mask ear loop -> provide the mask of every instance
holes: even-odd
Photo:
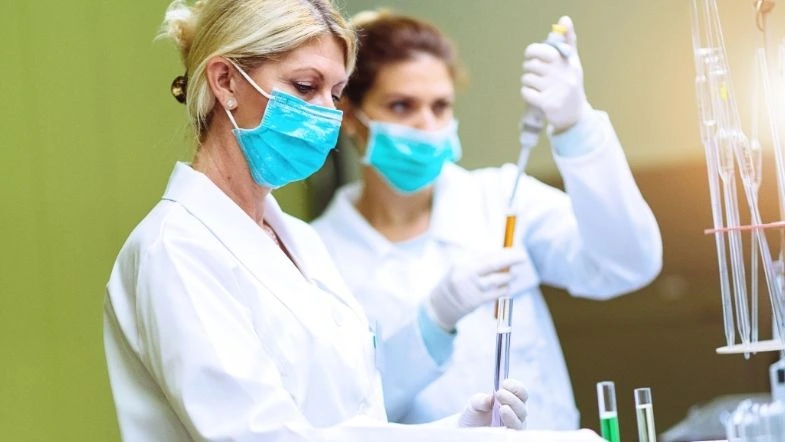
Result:
[[[266,92],[252,80],[250,76],[232,60],[227,58],[225,59],[234,66],[237,70],[255,90],[268,99],[268,100],[272,98],[271,95]]]
[[[355,115],[357,120],[361,122],[366,128],[370,129],[371,121],[360,109],[357,109],[353,111]]]
[[[369,165],[371,164],[370,162],[371,154],[373,146],[372,140],[373,132],[371,128],[371,120],[359,109],[355,109],[353,112],[357,120],[365,126],[368,130],[368,138],[366,141],[366,146],[365,153],[361,159],[361,163]]]
[[[272,99],[271,95],[266,92],[252,80],[250,76],[232,60],[228,58],[223,58],[227,61],[235,67],[235,68],[246,81],[258,92],[263,96],[268,99],[268,101]],[[229,110],[224,107],[224,109],[231,123],[235,129],[240,130],[230,110]]]
[[[222,106],[227,115],[227,116],[229,119],[234,128],[238,130],[240,129],[235,120],[231,112],[227,108]]]

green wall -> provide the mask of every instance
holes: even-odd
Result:
[[[115,2],[93,0],[76,5],[72,2],[6,2],[0,15],[0,52],[2,56],[0,156],[4,176],[0,187],[2,246],[0,257],[0,339],[3,361],[0,365],[0,426],[3,440],[118,440],[118,436],[103,356],[101,318],[104,289],[115,256],[125,237],[160,195],[174,161],[188,156],[190,150],[182,108],[167,92],[170,80],[180,72],[175,53],[167,43],[152,43],[166,3],[153,1]]]
[[[3,440],[116,440],[118,436],[103,356],[101,318],[104,289],[115,255],[130,231],[159,198],[175,160],[188,160],[191,150],[183,107],[169,96],[169,83],[182,70],[173,47],[166,42],[152,42],[168,2],[147,0],[125,1],[40,2],[4,0],[0,15],[0,159],[3,172],[0,181],[0,355],[0,426]],[[385,4],[435,20],[456,40],[471,77],[470,87],[461,95],[458,110],[466,151],[464,164],[471,166],[498,164],[515,158],[516,121],[523,107],[517,93],[524,45],[545,35],[551,22],[563,12],[574,14],[579,29],[590,98],[598,106],[609,110],[635,166],[701,157],[695,126],[687,2],[677,0],[657,2],[502,0],[487,2],[468,0],[390,1]],[[723,2],[733,32],[742,31],[730,44],[747,45],[753,40],[747,2]],[[284,204],[293,214],[305,216],[302,185],[279,192]],[[548,149],[539,149],[532,159],[532,170],[552,171]],[[346,9],[351,13],[380,2],[346,0]]]

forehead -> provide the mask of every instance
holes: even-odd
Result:
[[[440,59],[429,54],[419,54],[410,59],[382,66],[379,70],[373,86],[369,91],[369,95],[381,96],[392,94],[406,95],[416,98],[426,99],[434,97],[452,96],[454,92],[454,82],[447,65]]]
[[[309,41],[297,48],[287,53],[279,59],[279,66],[284,70],[309,69],[316,69],[326,77],[337,82],[346,80],[348,76],[346,69],[345,62],[346,56],[344,43],[337,38],[332,36],[323,36]]]

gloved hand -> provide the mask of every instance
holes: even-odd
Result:
[[[426,313],[435,323],[448,332],[453,330],[458,320],[484,303],[498,298],[503,294],[506,287],[516,276],[516,272],[504,272],[508,268],[525,261],[525,254],[520,250],[512,248],[505,248],[490,253],[462,265],[454,266],[431,293],[425,302]]]
[[[489,426],[491,422],[493,399],[499,402],[500,406],[499,413],[502,423],[505,427],[516,430],[521,430],[525,428],[526,413],[526,402],[529,396],[522,383],[512,378],[505,380],[499,390],[492,395],[479,393],[473,396],[459,418],[458,425],[462,427],[472,427]]]
[[[546,119],[556,133],[563,131],[573,126],[587,113],[591,110],[584,91],[582,66],[577,51],[577,39],[572,21],[569,17],[563,16],[558,23],[566,28],[566,48],[570,53],[566,60],[553,45],[545,43],[532,43],[525,49],[524,73],[521,78],[522,84],[521,94],[527,103],[542,110]]]

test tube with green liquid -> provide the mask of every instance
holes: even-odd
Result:
[[[597,384],[598,405],[600,420],[601,434],[604,439],[610,442],[620,442],[620,436],[614,383],[611,381],[602,381]]]
[[[637,423],[639,442],[657,442],[655,430],[653,412],[653,403],[650,388],[638,388],[634,390]]]

